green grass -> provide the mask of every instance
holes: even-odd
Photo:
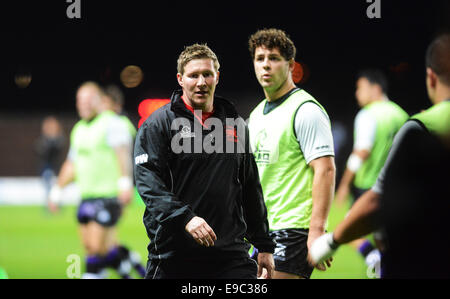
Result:
[[[0,267],[5,270],[10,278],[27,278],[31,279],[50,278],[67,278],[66,271],[70,264],[66,260],[69,255],[78,254],[83,261],[84,255],[79,239],[77,224],[75,216],[77,207],[64,207],[59,214],[51,215],[43,207],[27,206],[0,206]],[[119,225],[119,238],[123,244],[136,251],[143,257],[144,263],[146,262],[148,240],[142,223],[143,205],[135,203],[126,209]],[[366,267],[362,258],[351,248],[347,246],[342,246],[335,255],[332,267],[325,272],[314,271],[312,278],[322,279],[355,278],[366,278]],[[330,216],[330,231],[337,223],[342,220],[347,210],[333,206]],[[109,273],[112,278],[118,277],[113,273]]]

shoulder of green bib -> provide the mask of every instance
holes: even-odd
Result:
[[[256,111],[261,110],[263,110],[265,105],[267,101],[267,99],[263,99],[263,100],[259,102],[259,104],[250,112],[250,116],[251,118],[252,114],[256,113]]]
[[[450,101],[445,101],[431,107],[426,110],[416,114],[411,117],[413,119],[417,119],[431,117],[434,115],[439,114],[443,111],[445,110],[446,112],[450,110]]]
[[[73,136],[78,129],[83,126],[86,125],[86,121],[82,119],[80,119],[80,120],[76,122],[71,131],[71,136]]]
[[[427,129],[432,132],[440,134],[448,135],[450,130],[450,101],[446,101],[435,105],[426,110],[411,117],[412,120],[417,120],[424,124]]]
[[[303,104],[311,102],[317,105],[327,114],[326,109],[322,106],[318,100],[313,97],[313,96],[303,89],[299,89],[299,90],[295,92],[290,96],[296,98],[297,100],[298,105],[297,110],[298,111]]]

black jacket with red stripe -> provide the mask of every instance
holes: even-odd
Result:
[[[200,117],[194,117],[193,113],[187,109],[181,97],[183,91],[179,90],[173,93],[170,103],[155,111],[141,126],[136,137],[134,152],[135,161],[134,172],[137,189],[145,204],[144,222],[150,242],[148,247],[149,259],[187,258],[194,259],[248,257],[249,241],[261,252],[273,252],[275,244],[268,234],[267,212],[256,166],[253,155],[250,150],[247,126],[236,110],[232,103],[218,96],[214,97],[214,111],[210,118],[203,124]],[[217,239],[213,247],[201,247],[185,230],[185,226],[195,215],[204,219],[216,233]],[[230,124],[230,119],[236,122]]]

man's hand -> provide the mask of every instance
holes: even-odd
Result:
[[[132,201],[134,190],[133,188],[126,190],[121,190],[119,193],[118,198],[119,202],[124,206],[127,205]]]
[[[309,263],[314,266],[321,265],[323,266],[323,262],[326,262],[329,268],[330,265],[328,261],[332,261],[332,256],[335,252],[339,246],[334,240],[332,233],[328,233],[321,236],[314,241],[309,249],[308,258]]]
[[[331,267],[332,258],[331,255],[326,258],[323,259],[318,262],[314,262],[310,259],[312,247],[316,242],[316,241],[321,239],[322,238],[327,235],[320,231],[310,230],[308,235],[308,239],[307,244],[309,254],[308,255],[308,259],[313,266],[317,269],[321,271],[326,271],[326,266]]]
[[[203,218],[195,216],[186,224],[185,229],[194,239],[197,243],[203,246],[209,247],[214,245],[214,243],[217,239],[217,237],[213,230]]]
[[[58,205],[61,200],[62,194],[62,189],[56,184],[54,185],[53,185],[49,193],[48,200],[47,199],[48,208],[51,213],[55,213],[59,211],[59,207]]]
[[[272,279],[275,267],[274,262],[273,255],[270,253],[259,252],[258,257],[258,275],[257,273],[258,278],[263,279]]]
[[[132,200],[134,191],[132,178],[128,176],[124,176],[119,178],[118,183],[119,194],[118,197],[119,202],[123,205],[128,205]]]

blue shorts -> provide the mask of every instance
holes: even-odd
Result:
[[[94,221],[101,225],[105,227],[110,227],[115,225],[118,221],[120,217],[122,209],[121,205],[117,198],[96,198],[92,199],[85,199],[80,203],[77,214],[77,219],[80,224],[86,224],[92,221]]]

